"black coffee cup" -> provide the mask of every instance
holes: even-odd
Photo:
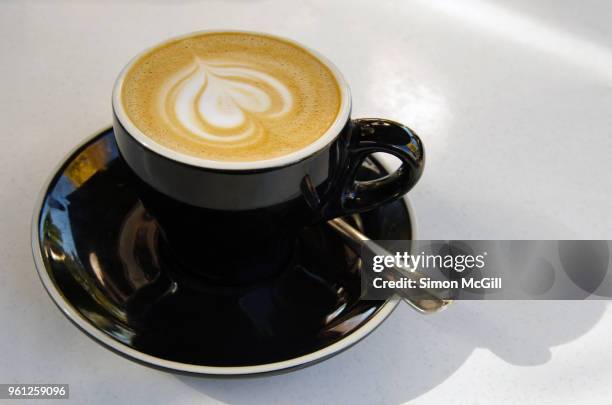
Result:
[[[299,44],[283,39],[309,51],[331,70],[341,89],[341,107],[335,121],[325,134],[305,148],[281,157],[250,162],[231,162],[207,160],[181,153],[157,143],[139,130],[129,119],[122,104],[120,94],[126,73],[138,57],[125,67],[116,82],[113,95],[114,133],[122,157],[135,174],[135,185],[143,203],[158,222],[163,232],[163,240],[174,259],[187,269],[219,283],[230,284],[252,282],[280,271],[291,259],[297,233],[303,227],[338,217],[370,210],[401,197],[416,184],[422,173],[424,162],[424,150],[421,141],[414,132],[404,125],[385,119],[350,119],[351,102],[349,87],[337,68],[323,56]],[[402,163],[396,171],[376,180],[360,181],[356,174],[366,158],[374,152],[388,153],[398,158]]]

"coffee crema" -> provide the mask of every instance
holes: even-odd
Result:
[[[316,141],[331,127],[340,110],[341,96],[339,85],[329,68],[308,51],[294,44],[272,37],[260,34],[228,32],[198,34],[164,44],[139,57],[129,69],[122,85],[121,100],[128,117],[140,131],[157,143],[184,154],[212,160],[227,161],[255,161],[279,157],[301,149]]]

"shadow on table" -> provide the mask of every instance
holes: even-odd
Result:
[[[290,403],[294,404],[333,403],[339,400],[352,403],[399,403],[418,397],[442,383],[461,367],[475,349],[488,349],[505,362],[521,366],[539,365],[551,360],[551,347],[574,340],[594,326],[604,313],[606,303],[602,301],[577,302],[565,301],[552,302],[504,301],[475,302],[458,302],[444,313],[425,317],[404,308],[399,309],[380,329],[354,348],[327,361],[305,369],[283,375],[234,380],[212,379],[184,376],[177,377],[188,386],[208,396],[227,403]]]
[[[405,306],[399,309],[373,334],[350,350],[320,364],[284,375],[235,380],[209,379],[185,376],[176,377],[189,386],[208,396],[227,403],[290,403],[295,404],[348,402],[353,403],[401,403],[420,396],[439,385],[456,372],[476,349],[489,350],[505,362],[519,366],[533,366],[547,363],[552,357],[551,348],[571,341],[586,333],[595,326],[605,311],[607,303],[603,301],[463,301],[453,304],[446,312],[424,317],[410,310]],[[537,229],[538,235],[560,235],[571,238],[572,232],[553,218],[526,212],[511,206],[487,207],[483,206],[468,211],[481,213],[478,218],[460,219],[472,221],[471,229],[475,236],[504,234],[511,238],[524,233],[520,219],[528,220],[530,229]],[[432,201],[434,212],[445,213],[449,220],[457,214],[454,210],[461,209],[444,201]],[[511,227],[502,232],[493,228],[502,222]]]

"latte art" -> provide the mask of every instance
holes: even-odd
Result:
[[[172,125],[182,132],[189,132],[206,140],[218,142],[250,142],[263,134],[262,121],[284,115],[290,110],[293,104],[293,98],[289,89],[277,79],[253,67],[218,63],[208,63],[197,58],[192,66],[180,72],[164,85],[159,95],[159,104],[160,114]]]
[[[256,161],[282,156],[301,149],[316,141],[331,127],[340,110],[341,95],[338,83],[328,67],[308,51],[294,44],[272,37],[257,34],[228,32],[198,34],[171,42],[153,49],[136,60],[128,69],[121,90],[121,101],[128,117],[137,128],[154,142],[183,154],[219,161]]]

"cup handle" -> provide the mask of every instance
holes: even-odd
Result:
[[[340,211],[345,215],[370,210],[388,202],[398,199],[409,191],[419,180],[423,171],[425,156],[423,145],[419,137],[409,128],[399,123],[390,120],[373,118],[353,119],[353,130],[349,146],[348,160],[340,197]],[[360,181],[356,178],[359,169],[367,157],[376,152],[381,152],[390,154],[400,159],[401,163],[400,167],[392,173],[377,179],[365,181]]]

